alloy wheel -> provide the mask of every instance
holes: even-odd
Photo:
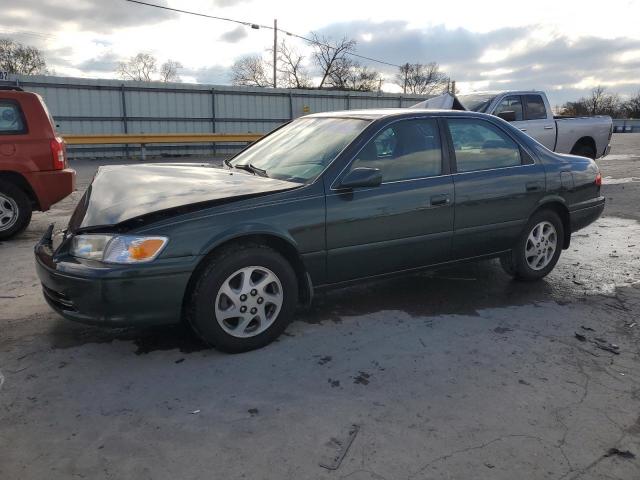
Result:
[[[18,206],[14,199],[5,195],[0,193],[0,231],[8,230],[14,226],[18,219]]]
[[[259,266],[250,266],[238,270],[232,274],[224,281],[217,294],[215,302],[215,316],[218,323],[227,333],[235,337],[244,338],[256,336],[268,329],[277,318],[283,303],[283,292],[282,285],[278,277],[270,269]]]
[[[557,245],[557,233],[553,224],[547,221],[542,221],[534,226],[527,238],[525,248],[525,256],[528,266],[532,269],[537,271],[545,268],[552,260],[556,251]]]

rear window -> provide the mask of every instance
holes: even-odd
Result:
[[[457,172],[467,172],[516,166],[521,164],[521,159],[519,147],[512,139],[500,130],[487,122],[474,119],[448,119],[448,124],[454,148]]]
[[[547,119],[547,114],[544,102],[540,95],[525,95],[526,113],[526,119],[528,120]]]
[[[38,99],[43,109],[49,120],[55,136],[56,133],[56,126],[55,122],[46,105],[42,97],[38,95]]]
[[[23,134],[27,132],[24,116],[17,102],[10,100],[0,100],[0,135]]]

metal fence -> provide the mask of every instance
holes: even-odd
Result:
[[[17,77],[13,80],[0,81],[0,85],[17,85],[40,94],[44,99],[56,123],[58,132],[63,134],[185,133],[266,133],[283,123],[307,113],[327,111],[411,106],[427,97],[381,93],[239,87],[174,83],[170,84],[42,76]],[[184,154],[227,154],[238,148],[237,144],[165,145],[148,145],[147,152],[155,154],[177,155]],[[100,146],[69,146],[70,157],[97,157],[135,154],[138,150],[122,145]]]

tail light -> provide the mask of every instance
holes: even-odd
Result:
[[[600,186],[602,185],[602,177],[600,172],[598,172],[595,178],[595,185],[599,187]]]
[[[60,137],[56,137],[50,141],[52,157],[52,166],[54,170],[60,170],[65,168],[66,164],[65,147],[63,139]]]

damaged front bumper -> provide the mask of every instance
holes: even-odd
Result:
[[[190,276],[197,263],[198,257],[159,259],[144,265],[106,265],[100,262],[78,259],[67,254],[54,251],[52,236],[53,224],[35,247],[36,271],[42,284],[44,297],[50,307],[67,319],[90,324],[120,326],[176,323],[180,321],[184,296]]]

